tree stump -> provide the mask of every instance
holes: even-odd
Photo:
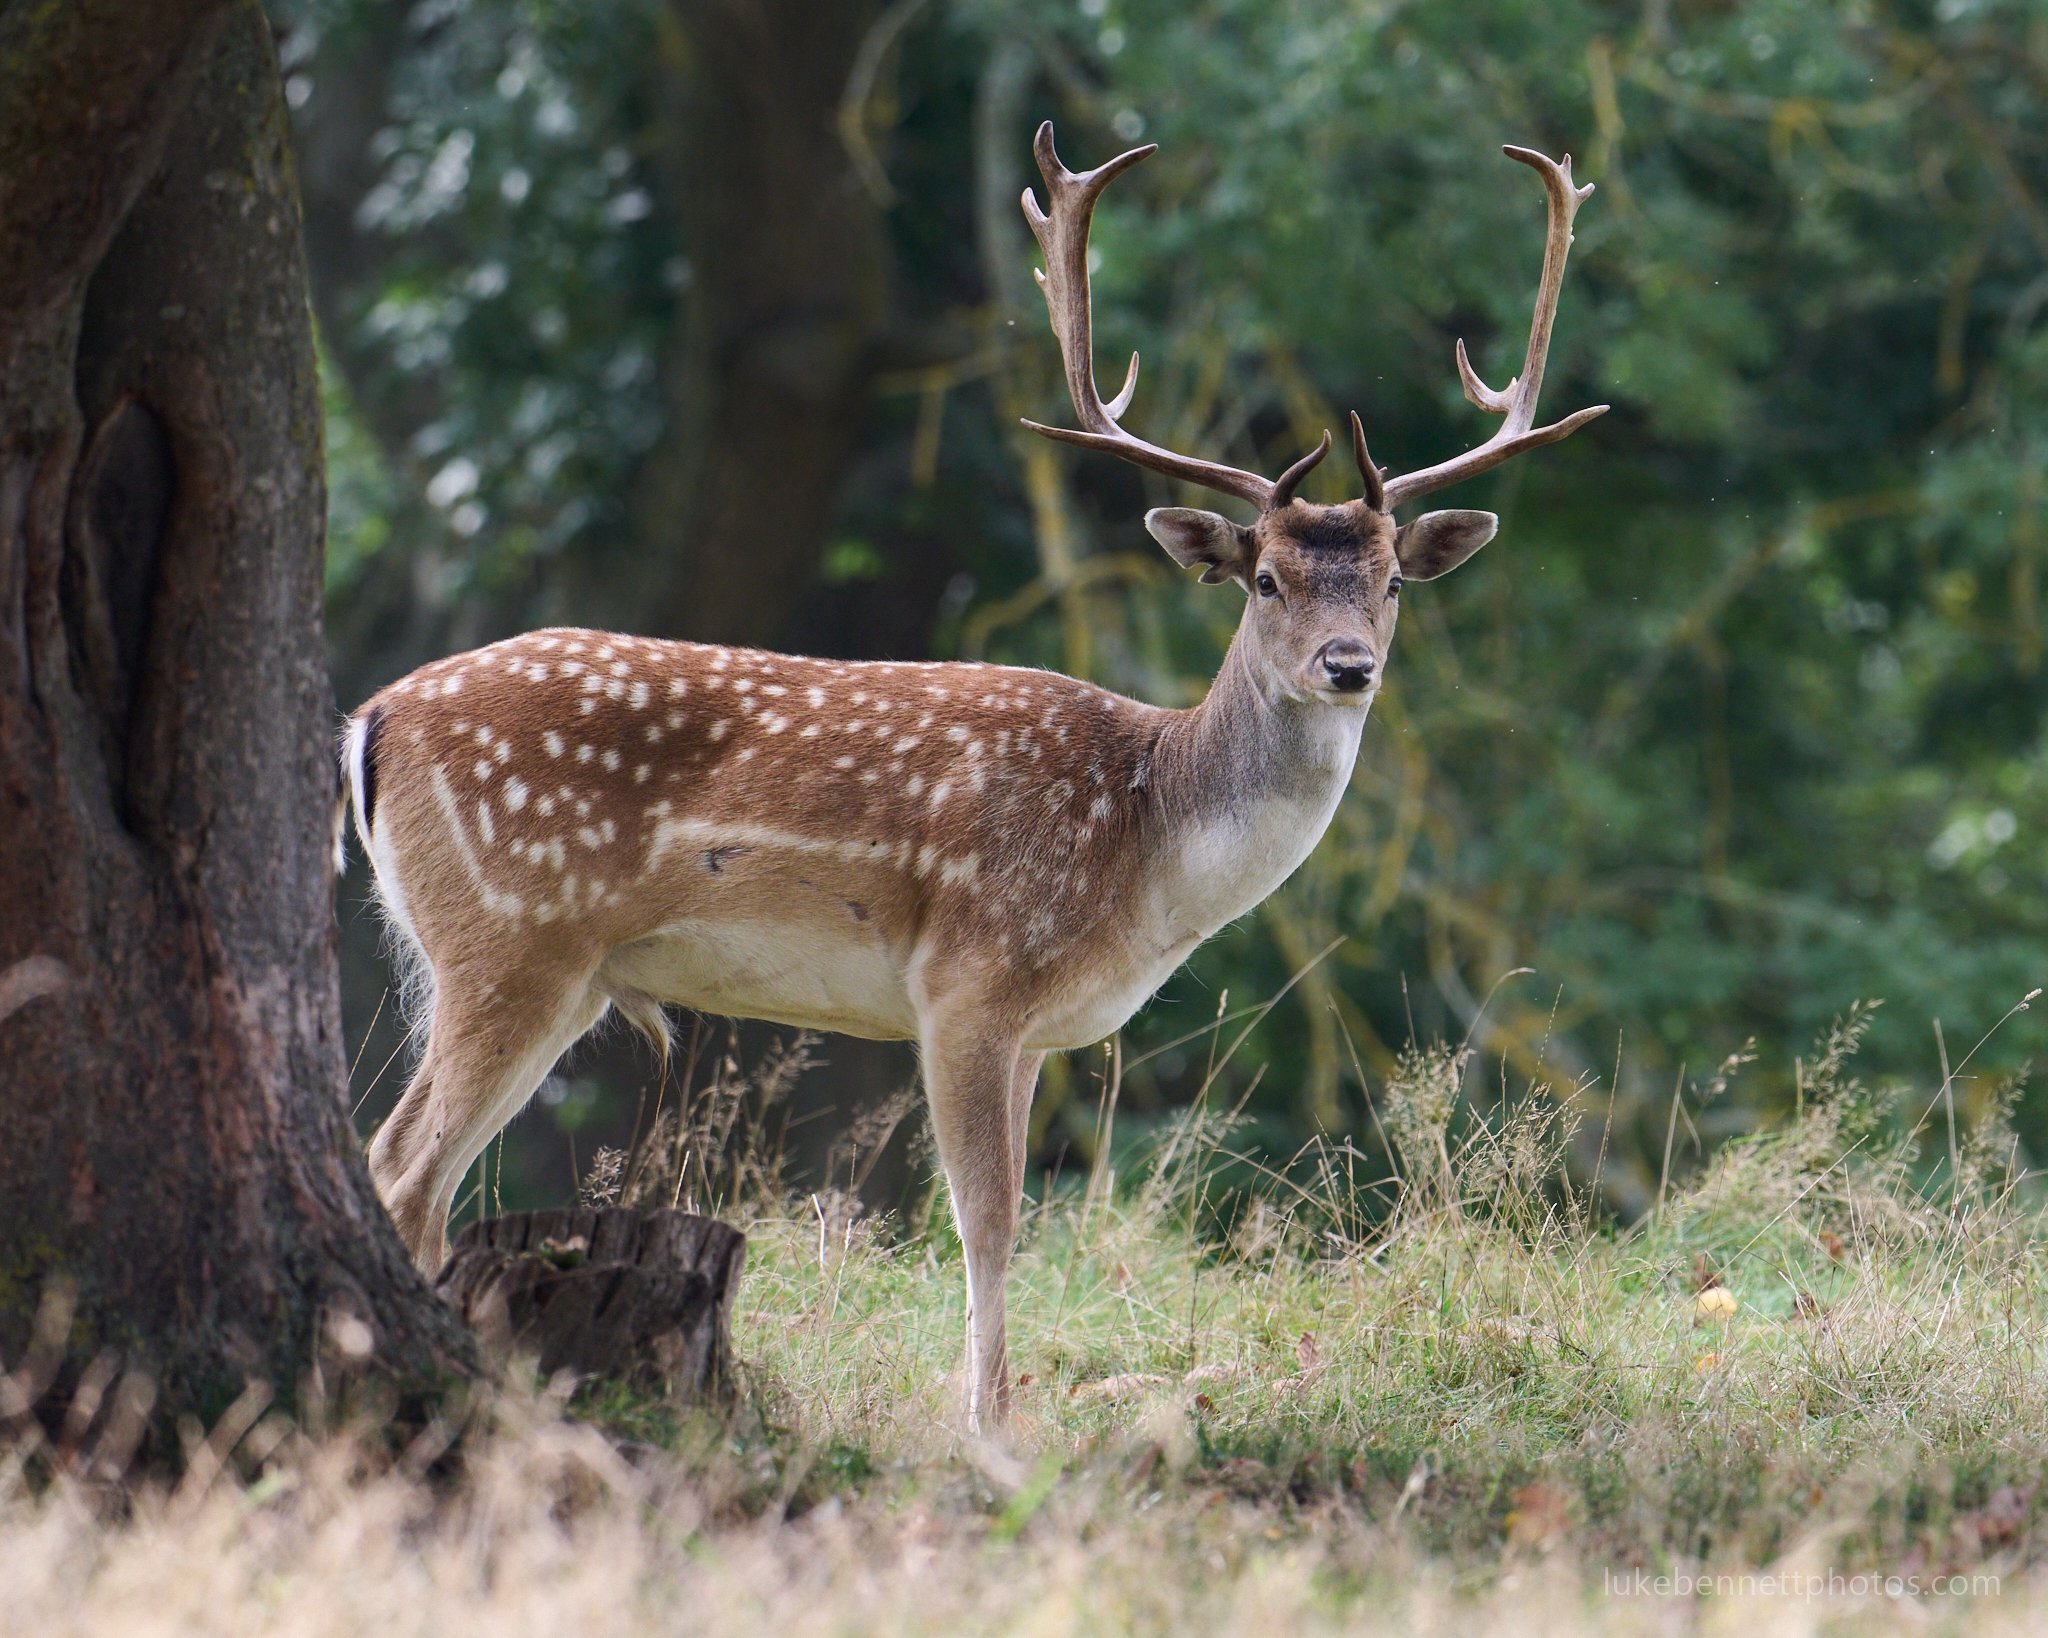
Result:
[[[721,1400],[730,1393],[729,1308],[744,1258],[745,1236],[723,1222],[669,1208],[644,1213],[622,1208],[582,1207],[510,1214],[471,1224],[460,1234],[435,1286],[491,1352],[533,1356],[544,1376],[564,1369],[619,1382],[684,1405]]]

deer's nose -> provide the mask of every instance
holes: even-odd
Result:
[[[1372,651],[1362,642],[1353,638],[1335,638],[1323,645],[1316,659],[1334,690],[1347,693],[1363,691],[1371,681],[1376,664]]]

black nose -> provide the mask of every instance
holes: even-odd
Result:
[[[1376,663],[1373,655],[1363,642],[1349,638],[1338,638],[1326,643],[1319,652],[1318,659],[1333,688],[1340,692],[1362,692],[1371,681]]]

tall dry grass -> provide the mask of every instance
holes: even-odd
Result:
[[[1760,1629],[2026,1629],[2042,1547],[2044,1234],[2002,1119],[2013,1091],[1975,1098],[1979,1119],[1948,1124],[1954,1086],[1886,1091],[1855,1078],[1856,1013],[1801,1064],[1799,1108],[1780,1125],[1727,1144],[1632,1229],[1601,1220],[1570,1087],[1474,1101],[1458,1051],[1411,1052],[1375,1100],[1384,1146],[1325,1146],[1279,1168],[1246,1154],[1230,1116],[1197,1107],[1123,1167],[1051,1192],[1030,1210],[1013,1290],[1019,1425],[1002,1447],[967,1438],[955,1416],[963,1325],[959,1253],[940,1211],[907,1222],[861,1215],[853,1185],[884,1133],[879,1119],[838,1160],[835,1191],[792,1196],[736,1133],[761,1130],[803,1049],[754,1075],[724,1063],[629,1154],[595,1167],[593,1193],[714,1204],[745,1221],[752,1242],[736,1320],[748,1387],[738,1415],[719,1423],[564,1385],[508,1384],[452,1453],[437,1436],[396,1457],[361,1429],[311,1435],[251,1412],[205,1448],[180,1485],[126,1494],[18,1451],[0,1477],[0,1610],[20,1632],[1141,1632]],[[1704,1599],[1635,1597],[1634,1573],[1747,1577]],[[1744,1070],[1739,1059],[1674,1107],[1674,1124]],[[1755,1577],[1818,1576],[1789,1593]]]

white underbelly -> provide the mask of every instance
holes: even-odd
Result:
[[[599,983],[629,986],[667,1002],[708,1012],[876,1039],[909,1039],[917,1035],[915,1015],[901,966],[878,938],[835,937],[825,928],[720,920],[678,922],[611,954],[599,975]]]

